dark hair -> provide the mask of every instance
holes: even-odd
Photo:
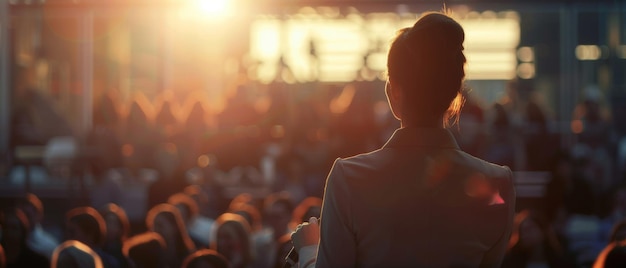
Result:
[[[605,259],[602,267],[609,268],[611,268],[626,267],[626,246],[622,243],[616,243],[616,244],[609,252],[606,256],[606,259]]]
[[[157,233],[153,232],[147,232],[130,237],[124,242],[122,251],[125,257],[132,262],[135,268],[165,267],[166,265],[163,260],[163,256],[166,248],[165,240]]]
[[[107,203],[100,211],[101,215],[103,218],[110,214],[115,215],[119,223],[122,228],[122,238],[121,236],[122,241],[126,239],[129,236],[130,232],[130,224],[126,213],[124,209],[121,207],[113,203]]]
[[[0,245],[0,268],[5,268],[6,266],[6,258],[4,250],[1,244]]]
[[[187,211],[187,219],[183,219],[187,221],[197,216],[198,216],[199,212],[198,204],[197,203],[193,198],[186,194],[182,193],[176,193],[168,198],[167,203],[176,206],[180,205],[184,206]]]
[[[177,124],[178,122],[177,118],[174,115],[172,110],[172,106],[169,100],[165,100],[162,104],[160,109],[155,119],[158,124],[164,125]]]
[[[117,110],[115,101],[111,95],[112,94],[104,94],[100,99],[98,104],[95,105],[93,116],[93,120],[94,124],[98,125],[111,124],[117,124],[120,120],[120,116]]]
[[[138,99],[135,99],[131,104],[130,109],[126,118],[127,122],[126,123],[130,125],[141,124],[145,124],[149,122],[148,117],[146,113],[140,103]]]
[[[196,201],[196,205],[197,204],[199,208],[201,207],[209,201],[209,197],[207,193],[198,185],[197,184],[193,184],[184,188],[183,193],[189,196]]]
[[[252,258],[251,245],[250,236],[251,230],[249,225],[243,217],[237,214],[231,213],[224,213],[216,219],[212,228],[213,233],[211,237],[215,238],[210,242],[210,248],[219,252],[222,250],[218,246],[218,234],[221,229],[226,226],[230,226],[234,228],[238,235],[242,240],[243,244],[244,256],[244,260],[247,264]]]
[[[57,247],[54,251],[52,256],[51,267],[54,268],[87,268],[91,267],[96,268],[102,268],[103,264],[100,257],[93,249],[79,241],[75,240],[67,240]]]
[[[626,220],[622,220],[615,223],[612,228],[609,241],[612,242],[617,242],[626,241]]]
[[[200,267],[201,262],[204,261],[210,263],[211,267],[222,268],[226,268],[230,267],[228,260],[221,254],[214,250],[210,249],[201,249],[188,256],[183,263],[182,268],[189,268]]]
[[[8,209],[0,214],[0,231],[1,231],[8,226],[9,219],[12,219],[13,217],[18,220],[19,224],[20,231],[20,235],[21,242],[25,242],[29,233],[31,229],[31,223],[26,215],[22,210],[18,208],[13,207]],[[0,242],[5,243],[4,238],[6,237],[0,236]]]
[[[239,205],[229,208],[229,212],[240,215],[247,221],[251,228],[253,232],[262,230],[262,218],[261,214],[257,208],[253,206],[246,203],[240,203]]]
[[[195,101],[190,111],[187,116],[186,120],[184,122],[186,126],[191,126],[203,123],[205,120],[205,112],[206,112],[201,102],[199,101]]]
[[[170,204],[164,203],[155,206],[148,211],[146,218],[146,224],[149,230],[154,232],[154,223],[157,216],[162,216],[174,226],[177,230],[176,235],[177,245],[175,250],[179,256],[183,257],[196,249],[192,241],[187,232],[186,227],[183,222],[180,213],[177,208]]]
[[[21,206],[29,205],[33,207],[37,212],[39,214],[38,216],[42,217],[44,213],[44,208],[42,203],[40,199],[35,194],[31,193],[27,193],[19,202]]]
[[[403,95],[403,101],[401,114],[402,118],[413,122],[420,122],[438,119],[441,115],[445,115],[444,122],[448,123],[451,118],[457,119],[462,103],[462,96],[461,92],[465,75],[464,67],[466,59],[463,53],[464,32],[460,24],[444,13],[433,12],[424,14],[412,27],[401,29],[393,41],[388,54],[387,66],[389,79],[401,88]]]
[[[236,208],[239,204],[240,203],[246,203],[252,205],[253,205],[254,201],[254,200],[251,194],[247,193],[240,193],[231,200],[229,204],[229,209]]]
[[[291,196],[288,192],[284,191],[280,192],[278,192],[272,193],[265,198],[264,203],[264,208],[265,212],[271,207],[274,205],[283,205],[288,211],[288,213],[292,213],[294,209],[295,206],[293,200]]]
[[[106,236],[106,225],[102,217],[97,210],[91,207],[79,207],[73,209],[66,213],[66,224],[73,223],[85,233],[86,235],[91,237],[92,241],[95,245],[100,245],[103,243]],[[81,241],[81,242],[85,243],[85,241]]]

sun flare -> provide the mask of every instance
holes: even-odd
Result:
[[[198,11],[199,12],[206,16],[214,17],[217,16],[225,16],[229,14],[230,10],[230,0],[195,0],[195,5]]]

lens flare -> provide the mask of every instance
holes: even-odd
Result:
[[[230,11],[230,4],[228,0],[196,0],[196,6],[200,12],[211,17],[216,16],[221,16],[228,15]]]

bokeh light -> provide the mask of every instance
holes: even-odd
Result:
[[[206,168],[207,167],[211,164],[210,157],[207,155],[200,155],[197,160],[197,165],[202,168]]]
[[[233,8],[231,0],[192,0],[191,11],[197,12],[196,16],[197,15],[204,18],[219,18],[228,17],[232,15]]]

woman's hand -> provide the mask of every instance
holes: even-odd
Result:
[[[291,235],[291,239],[294,246],[295,250],[299,251],[303,247],[311,245],[317,245],[319,242],[320,233],[319,228],[319,223],[317,218],[311,217],[308,222],[305,222],[297,226],[295,231]]]

